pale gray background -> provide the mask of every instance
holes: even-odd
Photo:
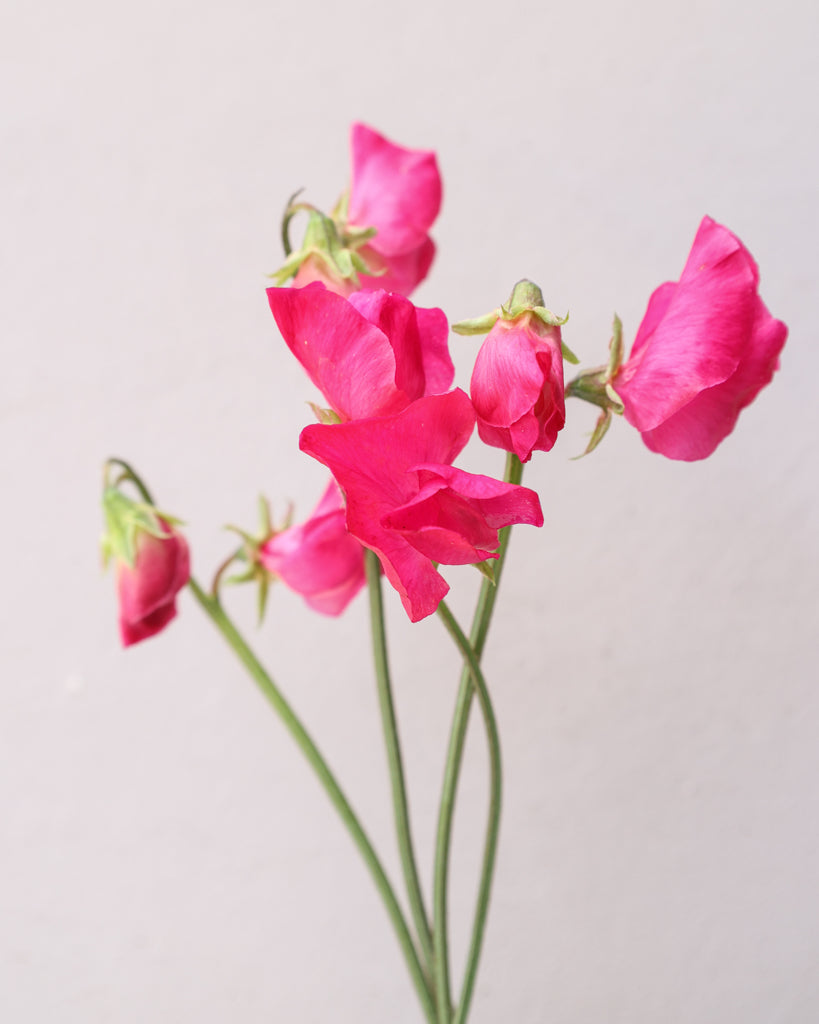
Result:
[[[264,298],[265,274],[279,264],[279,209],[294,188],[327,207],[348,179],[347,126],[361,118],[402,143],[437,149],[446,185],[435,270],[416,298],[459,319],[492,309],[523,274],[540,281],[555,311],[572,311],[566,338],[588,365],[601,361],[615,308],[631,341],[652,288],[679,273],[704,212],[736,230],[760,261],[764,300],[792,328],[779,375],[712,460],[689,467],[651,454],[623,421],[592,458],[575,463],[595,414],[578,404],[554,453],[534,457],[526,478],[543,496],[546,529],[517,531],[487,665],[503,733],[507,790],[498,878],[474,1009],[475,1024],[806,1024],[819,1019],[819,699],[814,668],[817,626],[817,77],[814,3],[451,3],[301,5],[276,1],[4,3],[2,10],[2,260],[2,673],[0,677],[0,1019],[40,1024],[329,1022],[414,1024],[421,1019],[387,920],[353,848],[290,740],[186,593],[176,625],[160,638],[123,653],[116,638],[113,582],[97,570],[99,466],[108,453],[133,459],[167,507],[187,520],[196,571],[206,578],[231,543],[220,524],[254,525],[257,491],[307,514],[323,488],[324,471],[296,451],[312,390],[278,338]],[[254,631],[250,593],[230,601],[340,774],[393,870],[397,868],[362,596],[340,621],[312,616],[290,592],[277,588],[263,631]],[[457,666],[435,619],[411,628],[389,593],[398,697],[422,869],[428,882],[435,807]],[[471,906],[486,794],[482,735],[475,729],[464,782],[453,896],[457,967]],[[464,385],[478,340],[452,339]],[[473,450],[465,466],[499,473],[503,455]],[[473,581],[468,569],[449,572],[465,616]]]

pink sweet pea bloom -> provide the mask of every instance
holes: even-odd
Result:
[[[159,518],[159,524],[167,533],[166,537],[157,537],[144,530],[138,530],[135,537],[135,555],[133,567],[120,559],[117,564],[117,587],[119,602],[119,620],[121,640],[126,647],[159,633],[176,615],[176,595],[190,577],[189,550],[185,539],[164,520]]]
[[[523,463],[530,459],[533,450],[550,451],[565,422],[563,363],[560,326],[547,326],[534,313],[525,313],[512,320],[498,319],[478,352],[471,380],[470,394],[477,413],[478,432],[484,443],[515,453]]]
[[[341,614],[366,581],[362,545],[347,531],[342,496],[335,481],[331,480],[321,500],[307,521],[275,534],[258,549],[258,558],[263,567],[280,579],[291,589],[302,596],[311,608],[324,614],[334,616]]]
[[[450,588],[431,563],[466,564],[497,557],[498,529],[518,522],[542,526],[543,518],[538,497],[532,490],[454,468],[451,464],[465,446],[475,426],[475,412],[467,396],[458,389],[447,394],[421,398],[396,415],[332,425],[312,425],[301,431],[300,448],[330,468],[346,497],[348,530],[378,555],[387,578],[399,594],[410,619],[415,622],[433,612]]]
[[[448,322],[442,310],[417,308],[403,296],[382,291],[358,292],[345,299],[316,282],[302,288],[270,288],[267,292],[272,313],[288,346],[341,420],[387,415],[401,410],[417,398],[446,391],[452,384],[454,369],[448,350]]]
[[[611,381],[623,403],[625,418],[639,430],[647,447],[670,458],[691,461],[708,457],[735,426],[739,414],[771,379],[779,364],[779,355],[787,336],[787,326],[770,314],[758,294],[758,269],[753,257],[734,234],[708,217],[703,218],[679,282],[662,284],[652,295],[628,360]]]
[[[362,287],[366,289],[382,289],[408,295],[426,277],[435,254],[435,246],[428,233],[440,210],[442,195],[442,184],[434,152],[408,149],[394,144],[367,126],[357,123],[351,129],[352,179],[347,218],[350,228],[377,228],[377,234],[358,251],[370,266],[386,271],[382,276],[362,276]]]

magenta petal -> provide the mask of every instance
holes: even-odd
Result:
[[[331,480],[318,506],[306,522],[277,533],[258,550],[259,561],[268,571],[277,576],[291,589],[303,596],[310,607],[329,615],[339,615],[365,583],[362,546],[348,531],[340,493],[335,481]]]
[[[142,618],[135,620],[130,620],[120,616],[119,626],[122,645],[126,647],[151,637],[162,631],[177,615],[177,610],[174,601],[159,607]]]
[[[442,394],[450,389],[454,380],[455,371],[448,347],[449,327],[447,317],[440,308],[416,308],[425,380],[425,395],[433,395]]]
[[[360,255],[371,269],[381,273],[369,275],[360,274],[361,288],[366,290],[381,289],[409,296],[414,290],[427,276],[435,256],[436,248],[432,239],[427,236],[420,244],[405,252],[386,255],[380,253],[375,246],[376,239],[372,239],[372,244],[365,244],[360,250]]]
[[[411,619],[415,621],[431,613],[449,588],[428,560],[397,532],[382,527],[382,520],[394,509],[409,502],[418,492],[418,476],[409,468],[427,462],[448,464],[461,452],[474,428],[475,416],[471,403],[462,391],[456,390],[445,395],[422,398],[397,415],[330,426],[313,425],[302,430],[300,448],[326,465],[331,471],[345,494],[347,505],[347,527],[355,537],[378,554],[387,577],[398,592]]]
[[[534,450],[550,451],[565,420],[560,327],[547,327],[532,315],[527,314],[512,321],[498,320],[479,350],[471,378],[470,393],[478,415],[479,434],[486,443],[513,452],[523,461],[527,461]]]
[[[353,125],[351,135],[352,165],[352,180],[347,222],[358,227],[375,227],[378,232],[374,241],[377,251],[387,256],[409,252],[422,244],[440,209],[442,189],[435,153],[428,151],[407,149],[391,142],[370,128],[360,123]]]
[[[465,498],[478,510],[491,528],[496,529],[516,523],[540,527],[544,522],[539,498],[534,490],[482,475],[469,473],[449,465],[420,465],[415,467],[419,479],[420,493],[424,493],[428,487],[444,485]]]
[[[648,447],[674,459],[694,460],[707,457],[732,430],[740,412],[771,379],[787,335],[786,325],[772,317],[758,296],[758,269],[752,256],[737,237],[707,216],[702,221],[679,282],[662,285],[652,296],[629,359],[612,382],[624,405],[624,417],[640,430]]]
[[[347,299],[328,290],[321,283],[315,282],[303,288],[269,288],[267,293],[271,309],[284,339],[332,408],[343,418],[358,418],[386,414],[406,404],[407,399],[395,386],[396,364],[392,346],[383,331],[366,319]]]
[[[350,296],[348,301],[371,323],[378,327],[388,339],[393,350],[395,363],[395,385],[406,397],[406,404],[424,395],[424,371],[415,305],[401,295],[378,290],[357,292]]]
[[[779,362],[779,354],[786,340],[787,329],[783,323],[771,317],[763,303],[758,300],[757,327],[754,332],[755,346],[733,375],[722,384],[705,390],[654,429],[643,433],[643,440],[650,449],[675,459],[693,461],[708,457],[734,428],[740,413],[771,380]]]
[[[301,431],[300,448],[329,467],[346,496],[348,531],[378,555],[388,579],[398,592],[413,622],[433,612],[448,588],[430,561],[456,565],[490,558],[498,545],[498,528],[517,522],[543,524],[538,496],[528,489],[456,469],[450,465],[469,439],[475,420],[474,409],[463,391],[455,390],[447,394],[419,399],[398,415],[333,425],[312,425]]]
[[[123,644],[127,646],[159,633],[176,615],[175,595],[188,581],[190,574],[189,549],[184,537],[174,531],[164,520],[159,520],[162,527],[168,531],[168,536],[160,538],[143,531],[137,534],[134,566],[119,563],[117,575],[120,631]]]
[[[499,320],[492,329],[479,350],[474,366],[470,386],[470,394],[479,418],[494,426],[507,425],[514,422],[534,406],[544,382],[543,370],[537,359],[537,345],[525,327],[516,328],[514,323]]]
[[[633,344],[629,361],[634,360],[647,343],[662,320],[677,289],[677,282],[666,282],[655,289],[650,297],[648,307],[639,327]]]
[[[651,430],[679,410],[703,390],[724,382],[737,369],[753,322],[756,292],[757,271],[754,261],[736,237],[708,218],[702,222],[681,278],[672,293],[666,284],[653,298],[646,315],[656,322],[650,334],[641,328],[641,345],[633,361],[629,359],[616,378],[614,385],[625,406],[625,418],[641,431]],[[660,307],[668,301],[660,317]]]

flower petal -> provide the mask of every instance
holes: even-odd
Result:
[[[706,217],[700,226],[682,276],[672,292],[667,283],[652,296],[646,316],[650,321],[650,330],[641,328],[641,342],[634,359],[630,358],[615,379],[614,386],[625,406],[625,418],[641,431],[651,430],[678,411],[704,390],[726,381],[737,369],[754,321],[758,274],[755,262],[742,244],[732,233]]]
[[[358,123],[353,125],[351,135],[352,165],[352,180],[347,222],[358,227],[375,227],[378,233],[372,243],[377,251],[387,256],[409,252],[422,244],[440,209],[442,193],[441,179],[434,152],[408,149],[395,144],[365,125]]]
[[[396,364],[393,349],[388,338],[376,325],[369,322],[347,299],[328,290],[319,281],[302,288],[269,288],[267,294],[272,312],[285,341],[334,410],[343,418],[357,418],[386,414],[406,405],[407,399],[395,385]]]

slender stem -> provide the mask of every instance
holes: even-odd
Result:
[[[329,767],[308,733],[288,703],[233,624],[217,599],[207,594],[192,577],[188,583],[201,606],[214,622],[282,721],[316,773],[326,792],[352,837],[368,867],[390,917],[428,1023],[436,1024],[436,1012],[431,992],[403,914],[387,876],[369,839]]]
[[[448,954],[448,872],[454,807],[473,692],[472,673],[467,658],[465,660],[454,711],[440,803],[436,842],[433,901],[433,933],[435,937],[435,986],[438,1005],[451,1005]],[[471,628],[469,642],[475,658],[479,663],[484,649],[509,544],[511,526],[500,530],[498,558],[495,563],[495,582],[483,580]],[[504,481],[517,484],[521,481],[523,468],[519,459],[511,453],[507,456]]]
[[[365,551],[365,561],[370,603],[373,655],[387,756],[391,782],[396,832],[407,892],[416,930],[427,968],[431,969],[433,953],[432,937],[420,883],[413,846],[400,743],[394,708],[388,660],[381,583],[381,571],[378,556],[370,550]]]
[[[488,690],[475,653],[466,637],[446,604],[442,601],[438,609],[438,613],[458,646],[469,668],[470,676],[482,710],[486,729],[490,760],[490,804],[484,853],[472,935],[460,997],[452,1024],[464,1024],[469,1010],[482,944],[489,904],[498,841],[501,805],[501,760],[498,730]]]

